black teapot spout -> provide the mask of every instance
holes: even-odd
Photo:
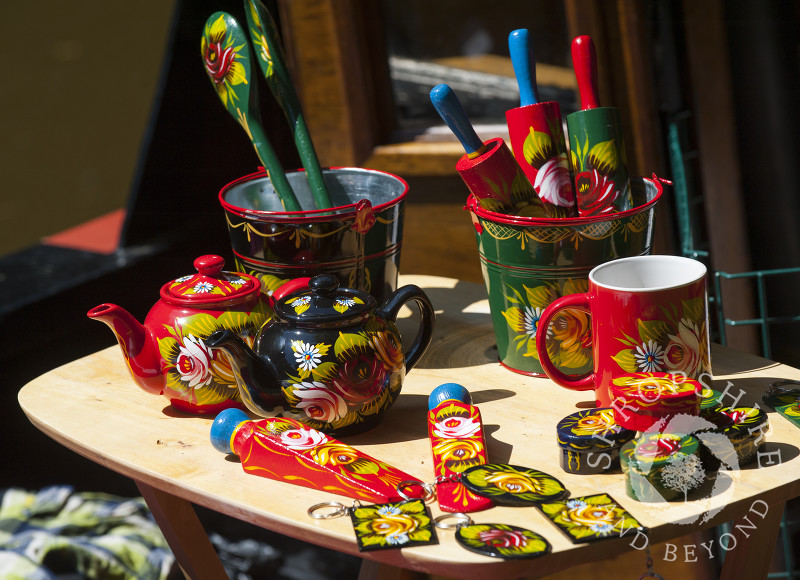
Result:
[[[237,335],[228,329],[214,331],[205,343],[215,351],[222,351],[227,357],[230,363],[242,401],[250,411],[263,417],[274,415],[274,408],[283,406],[283,399],[278,374],[269,358],[264,355],[259,356]]]

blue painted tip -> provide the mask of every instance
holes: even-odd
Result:
[[[444,383],[434,388],[429,396],[428,406],[430,411],[444,402],[449,400],[453,400],[468,404],[472,404],[472,399],[468,390],[462,385],[455,383]]]
[[[210,438],[212,446],[218,451],[225,454],[234,453],[230,446],[231,438],[235,430],[242,422],[250,420],[247,414],[239,408],[229,408],[219,413],[216,417],[210,429]]]

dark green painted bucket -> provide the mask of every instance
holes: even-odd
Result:
[[[528,218],[491,212],[481,208],[473,196],[468,197],[466,208],[470,213],[475,229],[480,261],[488,296],[500,363],[511,370],[526,375],[545,376],[536,351],[536,336],[538,321],[542,311],[554,300],[564,295],[588,291],[588,273],[599,264],[619,258],[650,254],[653,242],[655,206],[663,192],[659,178],[630,177],[635,208],[611,215],[569,218]],[[582,374],[592,370],[591,339],[588,314],[571,308],[553,321],[548,330],[547,345],[554,363],[565,374]]]

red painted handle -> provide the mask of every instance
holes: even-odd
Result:
[[[586,293],[572,294],[556,299],[544,309],[537,324],[536,345],[540,363],[549,378],[563,387],[575,390],[594,390],[595,373],[593,372],[580,376],[567,375],[558,369],[550,359],[546,341],[548,328],[552,319],[562,310],[568,308],[578,308],[590,312],[590,295]]]
[[[571,48],[574,69],[579,89],[582,110],[598,108],[599,104],[597,84],[597,66],[596,53],[593,41],[588,35],[583,35],[575,38],[572,43]]]

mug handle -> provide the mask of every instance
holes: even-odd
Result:
[[[578,376],[565,374],[554,365],[549,356],[546,343],[547,330],[553,318],[562,310],[569,308],[578,308],[590,313],[590,294],[585,293],[570,294],[557,299],[548,305],[542,313],[537,325],[536,340],[536,346],[540,363],[548,377],[561,386],[575,390],[594,390],[595,375],[594,371]]]
[[[433,307],[428,297],[421,288],[415,285],[406,285],[395,291],[378,310],[381,315],[394,322],[396,319],[400,309],[406,302],[413,301],[418,305],[420,316],[420,326],[415,338],[405,355],[405,362],[406,372],[410,371],[425,351],[432,339],[435,321],[435,315]]]

